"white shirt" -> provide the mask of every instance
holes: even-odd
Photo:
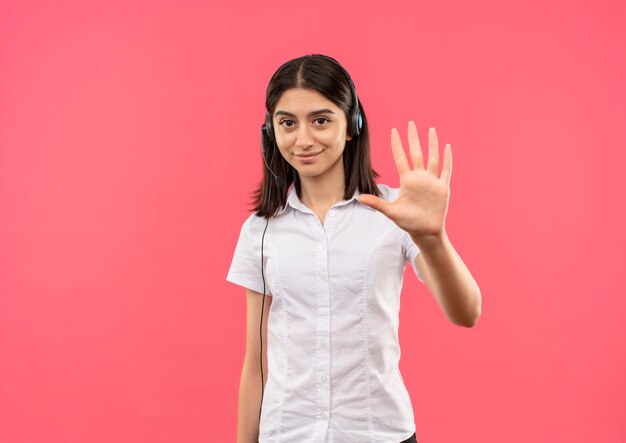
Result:
[[[293,183],[288,192],[287,205],[269,222],[263,243],[266,294],[273,297],[268,320],[268,371],[262,406],[259,442],[333,442],[338,443],[363,442],[400,443],[416,432],[411,400],[399,370],[400,348],[398,340],[400,297],[405,266],[408,259],[419,280],[425,282],[414,262],[419,250],[408,234],[384,215],[357,200],[358,189],[350,199],[338,202],[329,209],[322,225],[317,215],[300,201]],[[262,293],[264,289],[261,273],[261,241],[267,220],[252,213],[243,224],[226,280]],[[378,184],[385,200],[394,201],[400,189]]]

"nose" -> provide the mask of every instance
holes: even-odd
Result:
[[[300,148],[304,148],[313,145],[313,138],[311,134],[310,129],[307,125],[300,125],[297,131],[296,138],[296,146]]]

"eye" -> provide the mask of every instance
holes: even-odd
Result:
[[[281,125],[288,127],[291,127],[294,122],[291,120],[285,119],[280,122],[280,126]],[[293,123],[288,125],[284,125],[282,124],[286,122],[288,122]]]
[[[320,120],[323,120],[321,124],[325,123],[323,121],[330,122],[330,120],[324,117],[319,117],[315,119],[316,122]]]

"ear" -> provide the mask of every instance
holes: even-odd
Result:
[[[346,136],[346,140],[349,141],[353,138],[352,137],[347,131]]]

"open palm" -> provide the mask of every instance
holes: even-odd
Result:
[[[408,137],[413,168],[409,166],[397,129],[393,128],[391,132],[391,145],[394,158],[400,178],[400,190],[397,199],[391,202],[370,194],[362,194],[358,197],[361,202],[381,212],[410,234],[414,238],[430,236],[440,236],[445,230],[445,221],[450,195],[449,187],[452,168],[452,160],[451,147],[447,144],[444,151],[444,158],[441,176],[438,176],[439,157],[437,136],[434,127],[430,129],[428,139],[429,150],[427,168],[424,167],[424,162],[415,124],[412,120],[408,126]]]

